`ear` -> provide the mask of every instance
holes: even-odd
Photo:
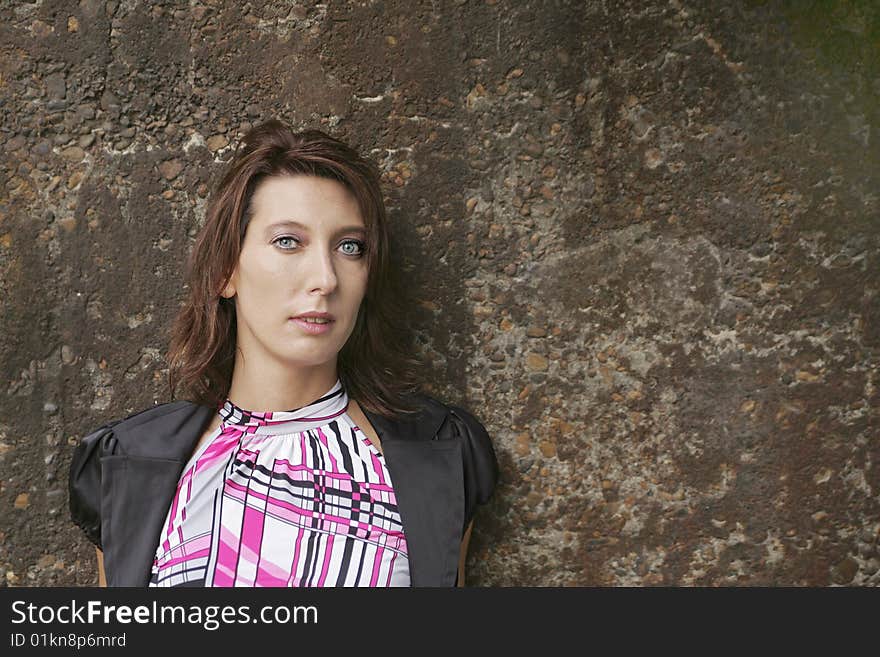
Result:
[[[232,277],[226,284],[221,293],[221,296],[228,299],[233,297],[236,293],[236,288]]]

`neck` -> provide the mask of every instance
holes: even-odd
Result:
[[[284,411],[300,408],[314,402],[334,386],[338,378],[335,361],[314,366],[293,367],[280,364],[271,364],[248,368],[240,359],[242,355],[238,351],[230,388],[227,399],[240,408],[262,412]]]

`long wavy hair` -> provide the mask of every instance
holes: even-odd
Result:
[[[421,365],[410,342],[412,336],[402,321],[406,300],[398,272],[392,268],[391,245],[378,168],[348,145],[315,128],[295,133],[279,121],[271,120],[256,126],[246,134],[209,200],[206,217],[188,259],[186,297],[172,325],[166,358],[171,399],[179,386],[197,403],[217,407],[229,394],[237,345],[236,311],[234,301],[219,296],[238,263],[245,232],[252,215],[251,201],[258,184],[269,176],[306,174],[340,181],[357,200],[367,231],[368,286],[353,331],[337,357],[338,375],[349,396],[367,410],[389,418],[418,411],[411,394],[422,392],[416,373]]]

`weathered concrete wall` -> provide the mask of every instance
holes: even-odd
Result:
[[[390,212],[424,304],[414,310],[437,396],[471,407],[491,429],[501,462],[503,483],[478,517],[469,565],[470,583],[486,585],[775,584],[880,584],[880,440],[878,436],[880,97],[880,10],[873,0],[782,1],[604,0],[309,3],[273,2],[42,2],[4,2],[0,11],[0,101],[3,192],[0,201],[0,581],[16,586],[94,583],[94,552],[67,517],[66,471],[73,443],[99,423],[166,399],[161,358],[179,292],[181,267],[204,212],[206,192],[229,148],[251,123],[276,115],[298,127],[323,126],[372,155],[387,173]]]

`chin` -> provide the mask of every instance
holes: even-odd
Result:
[[[311,349],[293,349],[288,352],[280,354],[281,359],[293,365],[309,367],[315,367],[323,365],[335,359],[339,351],[334,344],[332,347],[322,345],[321,350]]]

